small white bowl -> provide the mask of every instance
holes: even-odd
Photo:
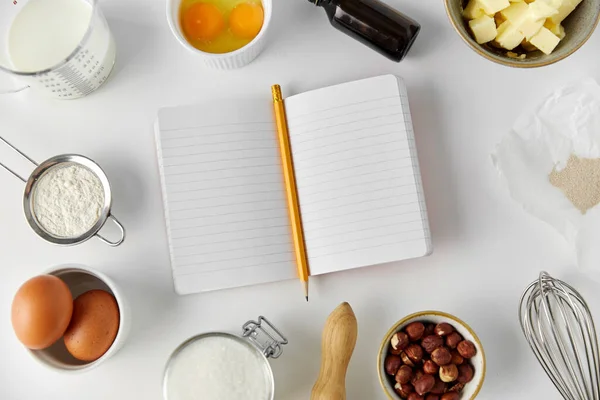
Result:
[[[422,311],[410,315],[402,319],[392,326],[383,339],[380,347],[377,364],[379,378],[382,388],[390,400],[402,400],[400,396],[395,392],[389,375],[386,374],[384,362],[389,349],[391,337],[397,332],[401,330],[411,323],[417,321],[437,324],[443,322],[449,323],[465,339],[473,342],[477,350],[477,354],[470,361],[474,368],[475,372],[472,381],[466,384],[461,394],[460,400],[471,400],[475,399],[482,387],[484,382],[486,370],[486,362],[485,355],[482,344],[473,330],[464,322],[453,315],[437,311]]]
[[[58,277],[66,283],[69,288],[74,299],[88,291],[98,289],[105,290],[114,296],[118,304],[120,316],[119,327],[116,338],[111,346],[105,354],[95,361],[88,362],[75,359],[66,349],[62,338],[48,348],[41,350],[28,350],[35,360],[47,367],[56,371],[71,373],[77,373],[91,370],[112,357],[123,345],[130,329],[131,321],[130,309],[121,291],[115,283],[104,274],[81,265],[69,265],[56,266],[44,273]]]
[[[262,28],[256,37],[249,43],[245,46],[232,52],[219,54],[204,52],[194,47],[188,42],[183,33],[181,28],[179,15],[181,3],[181,0],[167,0],[167,21],[172,32],[181,45],[199,56],[208,67],[224,70],[240,68],[250,63],[261,53],[265,46],[267,37],[267,33],[270,23],[272,15],[272,0],[261,0],[264,11],[264,19]]]

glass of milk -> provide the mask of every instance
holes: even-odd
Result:
[[[72,99],[82,97],[94,91],[106,81],[114,65],[116,53],[115,43],[106,21],[97,4],[97,0],[3,0],[0,4],[0,93],[14,92],[29,87],[58,99]]]

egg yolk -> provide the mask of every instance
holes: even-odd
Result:
[[[209,41],[214,39],[224,30],[225,22],[222,14],[214,4],[202,3],[196,3],[192,5],[184,12],[182,20],[184,32],[190,39]]]
[[[235,35],[242,38],[251,39],[258,35],[263,25],[264,14],[262,6],[260,4],[250,3],[241,3],[234,8],[230,13],[229,22],[231,32]]]

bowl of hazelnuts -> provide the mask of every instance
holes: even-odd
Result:
[[[463,321],[452,315],[436,311],[425,311],[412,314],[399,321],[388,332],[381,343],[378,359],[378,372],[381,385],[390,400],[475,400],[484,382],[486,366],[485,355],[480,340],[471,328]]]

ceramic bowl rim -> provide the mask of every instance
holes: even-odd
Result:
[[[557,57],[548,59],[543,57],[540,61],[530,62],[520,62],[507,56],[506,57],[498,58],[491,56],[489,52],[485,51],[484,47],[474,42],[472,38],[461,31],[458,26],[459,21],[455,19],[450,9],[450,2],[463,1],[461,0],[444,0],[444,3],[447,15],[453,28],[467,45],[478,54],[491,61],[501,65],[517,68],[536,68],[551,65],[567,58],[578,50],[590,39],[597,27],[600,21],[600,8],[596,13],[595,19],[586,36],[579,42],[574,45],[572,49]]]
[[[466,329],[472,337],[480,351],[483,366],[480,380],[473,394],[469,400],[475,399],[479,393],[485,380],[486,372],[486,359],[483,346],[479,338],[470,326],[465,322],[459,318],[451,314],[434,310],[427,310],[410,314],[398,321],[388,330],[383,339],[380,346],[377,359],[377,368],[380,385],[389,400],[397,400],[397,397],[393,397],[386,388],[383,380],[388,378],[382,369],[382,357],[384,356],[385,348],[392,335],[398,331],[400,326],[406,324],[409,320],[422,317],[425,319],[429,316],[438,316],[452,320]]]

